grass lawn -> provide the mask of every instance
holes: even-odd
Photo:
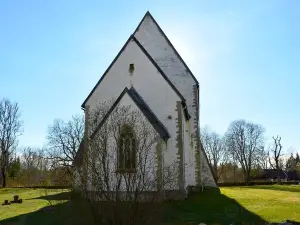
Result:
[[[236,199],[236,201],[254,213],[261,216],[264,220],[268,221],[275,222],[283,221],[287,219],[296,221],[300,221],[300,185],[289,186],[285,185],[273,185],[271,186],[256,186],[249,188],[242,188],[244,187],[236,188],[223,188],[222,193],[227,196]]]
[[[280,222],[288,219],[296,221],[300,221],[300,185],[274,185],[270,186],[232,187],[221,188],[221,194],[212,189],[205,190],[203,193],[189,196],[187,200],[183,201],[165,203],[165,207],[164,219],[166,224],[179,225],[188,222],[196,222],[196,224],[203,222],[207,224],[243,224],[264,224],[267,222]],[[6,189],[0,189],[0,203],[7,199],[12,201],[13,195],[17,194],[25,201],[21,204],[14,204],[7,206],[0,206],[0,225],[4,225],[28,224],[32,225],[37,224],[45,225],[56,224],[79,224],[78,221],[70,221],[74,218],[74,213],[71,208],[72,201],[68,201],[68,196],[65,190],[55,190],[47,191],[39,189]],[[52,210],[46,210],[50,200],[51,204],[55,204],[55,212]],[[55,219],[55,215],[61,215]],[[42,207],[45,210],[41,211]]]
[[[7,188],[5,189],[0,189],[0,204],[0,225],[7,224],[2,222],[6,222],[9,224],[25,224],[23,222],[26,217],[44,207],[49,206],[49,202],[45,196],[52,195],[63,194],[67,190],[54,190],[38,189],[16,188]],[[3,206],[2,205],[5,199],[10,201],[13,200],[13,195],[19,195],[19,199],[20,198],[24,199],[22,204],[14,204]],[[51,204],[57,204],[62,203],[67,201],[67,199],[51,200]],[[20,223],[10,223],[10,221],[17,221]],[[10,218],[12,220],[6,220]]]
[[[221,188],[221,195],[218,195],[209,190],[201,194],[190,196],[186,201],[174,203],[169,203],[169,217],[167,216],[167,221],[174,222],[178,221],[178,224],[182,224],[182,222],[204,222],[208,224],[228,224],[232,223],[237,224],[241,224],[245,222],[253,224],[264,224],[267,222],[282,222],[288,220],[300,221],[300,185],[292,185],[290,186],[284,185],[263,186],[233,187],[227,187]]]

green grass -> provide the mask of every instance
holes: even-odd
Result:
[[[268,221],[275,222],[283,221],[287,219],[298,221],[300,221],[300,185],[260,185],[262,186],[244,187],[222,188],[222,193],[227,196],[235,199],[238,203],[242,205],[254,213],[261,216],[264,220]]]
[[[279,222],[288,220],[300,221],[300,185],[275,185],[269,186],[228,187],[221,188],[221,194],[212,189],[207,189],[202,193],[189,196],[187,200],[183,201],[171,202],[165,203],[164,220],[166,224],[185,224],[189,222],[212,224],[243,224],[264,224],[267,222]],[[12,201],[13,195],[17,194],[25,201],[21,204],[14,204],[7,206],[0,206],[0,224],[7,224],[11,225],[22,224],[31,224],[29,225],[39,224],[43,225],[58,224],[78,224],[78,221],[70,221],[75,218],[71,207],[74,202],[68,200],[68,195],[65,191],[59,190],[55,190],[47,191],[39,189],[0,189],[0,203],[7,199]],[[49,206],[49,202],[55,205],[54,210],[40,212],[39,209]]]
[[[15,219],[20,220],[19,216],[24,215],[28,215],[44,207],[49,206],[49,203],[54,204],[62,203],[68,200],[58,200],[54,199],[49,202],[49,200],[42,196],[55,195],[65,192],[67,190],[56,190],[38,189],[16,188],[7,188],[5,189],[0,189],[0,221],[10,218],[18,217]],[[2,205],[5,199],[10,201],[13,200],[13,195],[18,195],[23,200],[23,204],[14,204],[3,206]],[[26,217],[22,217],[22,219],[24,218]]]

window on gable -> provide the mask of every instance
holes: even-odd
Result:
[[[121,172],[134,172],[136,168],[136,141],[134,131],[132,127],[128,125],[123,125],[120,131],[120,135],[118,141],[118,153],[117,157],[118,165],[118,171]]]

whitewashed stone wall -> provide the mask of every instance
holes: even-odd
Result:
[[[164,154],[164,165],[167,166],[173,163],[177,158],[176,143],[177,132],[176,121],[177,115],[176,108],[177,102],[182,100],[180,98],[163,77],[157,69],[136,43],[132,39],[119,57],[90,97],[86,103],[86,107],[89,106],[91,111],[96,108],[97,104],[109,100],[116,100],[124,88],[133,86],[149,106],[154,113],[167,129],[171,137],[167,142],[167,146]],[[132,76],[128,73],[129,64],[134,63],[135,69]],[[171,119],[167,118],[171,115]]]
[[[200,107],[195,105],[195,94],[194,89],[198,87],[197,83],[187,68],[177,55],[157,26],[150,15],[146,15],[146,16],[136,31],[135,36],[167,76],[187,101],[188,110],[191,116],[189,127],[190,141],[191,145],[185,154],[187,160],[191,158],[193,162],[186,166],[186,185],[196,185],[198,180],[196,171],[197,169],[196,164],[198,163],[195,156],[196,151],[200,151],[200,147],[196,144],[199,130],[198,117],[199,119],[199,111],[196,109]],[[208,163],[205,157],[201,157],[201,162],[205,168],[209,168]],[[213,185],[209,182],[204,184],[207,186],[216,186],[216,184]],[[209,174],[204,174],[204,176],[209,176]],[[203,170],[204,173],[207,172],[207,170]],[[199,155],[202,156],[204,152]],[[197,105],[198,103],[198,97],[197,99]],[[204,179],[202,179],[203,183]]]
[[[139,154],[137,156],[137,161],[145,161],[144,169],[142,172],[137,165],[137,177],[141,177],[147,182],[143,183],[142,181],[138,180],[131,184],[130,188],[140,183],[140,186],[137,186],[139,190],[148,191],[155,191],[157,187],[157,164],[156,155],[157,157],[155,140],[150,139],[150,136],[145,138],[145,141],[147,141],[146,145],[152,146],[148,151],[142,154],[142,158],[138,158]],[[104,191],[115,191],[115,189],[118,185],[118,180],[120,176],[116,173],[117,169],[117,154],[116,150],[118,146],[114,137],[110,136],[107,142],[109,146],[110,152],[108,152],[107,160],[109,161],[107,171],[109,179],[109,186],[111,189]],[[147,118],[143,114],[133,101],[130,96],[126,93],[120,101],[116,107],[130,106],[130,109],[133,113],[138,111],[142,114],[140,120],[148,122]],[[88,188],[89,191],[97,191],[97,186],[93,186],[93,176],[91,176]],[[128,185],[122,177],[119,190],[125,192]],[[98,152],[93,152],[95,153],[89,155],[91,163],[94,159],[98,160],[101,155],[94,155]],[[108,124],[111,123],[111,116],[109,116],[106,121]],[[96,168],[102,166],[96,160]],[[159,136],[153,128],[151,133],[154,132],[158,136]],[[92,169],[90,169],[90,174],[94,173]],[[152,127],[152,126],[149,122],[149,126]],[[136,126],[139,127],[138,123]],[[161,139],[157,139],[158,141]],[[155,142],[152,144],[150,143]]]

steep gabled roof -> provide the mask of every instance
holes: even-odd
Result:
[[[101,82],[104,78],[108,72],[114,64],[121,54],[123,52],[130,41],[133,40],[139,47],[152,63],[157,69],[163,77],[172,88],[177,94],[181,99],[184,104],[186,100],[174,85],[168,78],[162,70],[153,59],[149,54],[139,42],[132,34],[115,58],[107,69],[97,83],[93,89],[80,107],[85,108],[85,105],[88,100]]]
[[[113,111],[126,93],[128,94],[138,107],[147,119],[152,125],[156,131],[160,136],[162,139],[166,140],[171,137],[170,136],[170,135],[165,127],[159,120],[146,103],[134,88],[129,89],[126,87],[114,103],[108,112],[104,117],[95,130],[91,136],[92,139],[97,133],[100,129],[109,116]]]
[[[95,136],[102,126],[106,120],[116,107],[126,93],[128,94],[138,107],[146,118],[151,123],[153,127],[163,140],[166,140],[170,138],[170,135],[166,128],[159,120],[150,108],[138,93],[133,87],[129,89],[126,87],[114,103],[110,109],[99,124],[93,133],[90,137],[91,138],[95,137]],[[74,166],[79,167],[81,166],[83,162],[83,158],[85,149],[84,144],[84,139],[82,139],[78,150],[74,158],[73,165]]]
[[[195,76],[194,76],[192,72],[187,65],[178,52],[166,35],[154,18],[150,13],[151,12],[147,11],[143,18],[137,27],[133,35],[135,35],[139,28],[142,23],[147,16],[149,16],[153,21],[157,27],[160,33],[161,33],[175,53],[176,55],[186,68],[191,75],[194,80],[198,86],[199,84],[199,83]]]

